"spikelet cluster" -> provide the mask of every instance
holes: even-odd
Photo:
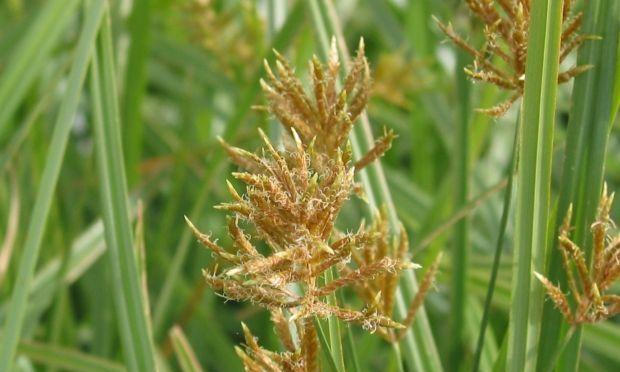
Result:
[[[620,296],[608,293],[612,285],[620,276],[620,235],[611,236],[609,232],[615,226],[609,216],[614,194],[608,195],[605,187],[599,204],[596,221],[591,225],[593,248],[592,265],[587,264],[583,250],[570,239],[570,224],[572,207],[567,213],[560,230],[559,241],[559,247],[562,253],[564,268],[567,276],[569,289],[575,304],[573,309],[569,303],[567,295],[563,293],[559,287],[553,284],[545,277],[536,272],[536,276],[544,286],[548,295],[565,318],[568,323],[572,324],[593,323],[612,317],[620,312]]]
[[[355,59],[351,63],[350,70],[344,81],[342,87],[338,90],[340,64],[334,39],[327,63],[323,64],[315,55],[310,62],[312,93],[306,93],[301,82],[286,59],[276,52],[277,61],[275,73],[266,61],[264,62],[267,78],[260,82],[268,102],[266,107],[256,107],[269,111],[287,128],[295,129],[304,144],[308,144],[316,138],[315,147],[316,151],[331,157],[347,144],[349,132],[365,108],[370,95],[371,82],[370,71],[365,55],[363,39],[361,39]],[[355,164],[355,169],[360,169],[374,161],[390,148],[391,143],[395,136],[391,130],[378,139],[373,148]]]
[[[247,77],[254,72],[255,68],[247,68],[253,66],[257,56],[263,53],[265,26],[257,11],[255,2],[249,1],[233,2],[229,3],[219,0],[193,0],[183,5],[183,28],[191,30],[191,39],[211,54],[218,61],[218,67],[224,70],[227,75],[243,74]]]
[[[374,147],[357,161],[353,161],[348,136],[353,124],[365,107],[370,87],[369,70],[361,42],[360,49],[341,90],[337,86],[340,65],[334,49],[326,66],[315,57],[311,63],[313,97],[306,94],[300,82],[285,59],[278,54],[277,75],[266,65],[269,82],[262,83],[269,104],[265,108],[283,122],[287,138],[282,149],[276,149],[265,134],[259,129],[264,148],[254,153],[221,142],[232,161],[241,169],[231,175],[245,186],[245,192],[239,193],[229,181],[228,186],[232,201],[215,207],[228,213],[228,232],[233,243],[231,248],[225,248],[186,220],[199,241],[213,253],[217,262],[216,268],[202,271],[208,285],[224,298],[237,301],[249,301],[269,310],[285,351],[277,353],[262,349],[245,325],[246,346],[236,349],[247,370],[280,370],[317,371],[318,342],[313,318],[335,317],[345,322],[360,324],[366,330],[379,333],[394,342],[399,339],[394,330],[402,330],[412,323],[414,315],[429,287],[437,267],[432,267],[404,323],[391,319],[399,275],[404,270],[417,268],[408,258],[408,241],[405,233],[390,246],[389,230],[384,217],[380,216],[367,227],[363,221],[357,231],[344,233],[335,230],[335,222],[344,204],[358,188],[355,179],[356,172],[381,156],[389,148],[394,135],[390,132],[376,142]],[[327,299],[344,287],[356,289],[366,304],[360,309],[353,309]],[[325,273],[329,270],[335,279],[327,280]]]
[[[299,334],[297,343],[288,322],[281,309],[273,309],[271,313],[271,319],[275,326],[275,330],[283,346],[283,352],[274,352],[261,347],[258,343],[258,339],[254,336],[246,325],[242,323],[245,342],[244,347],[235,347],[235,351],[242,361],[246,371],[258,372],[267,371],[318,371],[318,355],[319,347],[316,330],[313,321],[309,319],[295,321],[295,328]]]
[[[429,67],[428,62],[422,59],[413,59],[403,51],[396,51],[379,55],[374,71],[374,75],[372,93],[372,98],[378,98],[387,102],[404,110],[410,111],[412,108],[411,100],[409,96],[413,93],[418,93],[431,87],[433,82],[430,74],[425,74],[421,72]]]
[[[359,267],[371,267],[388,258],[396,258],[403,261],[407,260],[409,249],[409,243],[406,230],[401,226],[400,234],[390,240],[389,228],[385,208],[375,218],[369,230],[377,237],[371,244],[367,244],[360,250],[352,252],[352,261]],[[371,308],[380,314],[388,317],[394,314],[395,298],[400,276],[398,272],[386,271],[370,280],[362,281],[351,281],[352,286],[358,296]],[[397,330],[382,328],[378,329],[378,333],[388,342],[396,342],[406,335],[406,329],[413,323],[416,314],[432,286],[439,267],[441,252],[425,273],[421,281],[417,292],[408,307],[408,311],[405,317],[401,322],[404,327]],[[356,271],[345,267],[342,271],[346,273],[345,278],[356,276]],[[416,269],[420,267],[416,265]]]
[[[436,19],[437,23],[446,36],[456,45],[474,57],[473,65],[465,68],[465,73],[473,80],[492,84],[504,90],[512,91],[511,96],[505,101],[493,107],[477,110],[492,116],[502,116],[518,98],[523,95],[525,69],[528,46],[528,32],[530,24],[530,0],[466,0],[467,4],[472,13],[484,23],[485,44],[479,49],[471,45],[455,32],[451,24],[445,25]],[[582,12],[572,13],[572,8],[575,0],[565,0],[563,7],[560,58],[559,63],[562,63],[569,54],[587,40],[596,38],[594,36],[578,34],[584,17]],[[558,73],[558,83],[563,83],[592,67],[587,65],[579,65]]]
[[[234,201],[216,207],[231,213],[228,224],[229,233],[234,243],[235,253],[229,252],[191,225],[197,238],[217,256],[223,266],[221,272],[203,272],[208,284],[228,299],[249,300],[268,309],[279,308],[295,309],[294,318],[338,316],[343,321],[358,322],[373,330],[379,327],[401,327],[401,325],[376,312],[347,310],[326,303],[322,299],[352,281],[367,280],[383,272],[390,271],[394,272],[413,267],[410,263],[397,259],[389,258],[360,267],[355,278],[347,279],[346,275],[339,280],[321,285],[317,279],[328,269],[343,266],[349,261],[353,251],[373,243],[377,237],[371,231],[361,230],[330,241],[335,221],[340,210],[353,191],[354,171],[348,150],[338,150],[336,156],[328,159],[311,146],[306,149],[293,129],[296,148],[292,150],[277,151],[263,132],[259,131],[265,143],[264,153],[260,156],[225,144],[233,159],[251,171],[233,173],[233,177],[246,184],[246,192],[243,197],[229,184],[229,190]],[[269,255],[260,253],[241,227],[239,221],[253,225],[256,238],[266,243],[270,249]],[[299,286],[302,293],[295,293],[293,286]]]

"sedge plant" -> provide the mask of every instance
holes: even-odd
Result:
[[[261,348],[248,328],[243,325],[246,342],[245,348],[236,349],[247,370],[317,370],[319,342],[314,318],[335,318],[344,322],[358,323],[366,330],[380,334],[389,342],[397,342],[412,323],[437,271],[438,261],[429,268],[404,320],[396,321],[392,317],[400,271],[418,267],[409,261],[407,234],[401,233],[399,239],[390,239],[385,216],[378,214],[370,227],[361,224],[356,233],[344,233],[335,228],[336,220],[345,202],[354,194],[362,192],[354,179],[355,173],[375,161],[389,149],[395,134],[388,132],[376,142],[375,146],[358,160],[353,162],[347,136],[357,118],[364,109],[369,96],[370,72],[364,53],[364,45],[361,41],[358,52],[341,89],[336,89],[340,63],[334,47],[326,65],[314,57],[310,63],[313,96],[309,96],[284,57],[278,54],[275,74],[266,62],[267,80],[261,82],[269,104],[260,108],[271,112],[286,128],[285,149],[277,150],[263,132],[259,130],[265,146],[260,152],[254,153],[222,143],[231,160],[244,171],[231,174],[247,186],[243,196],[228,182],[233,202],[221,204],[217,208],[229,212],[228,229],[235,250],[229,251],[198,230],[187,220],[199,241],[217,256],[216,266],[203,272],[208,285],[226,299],[251,302],[269,310],[285,352],[275,353]],[[326,301],[326,297],[345,287],[353,288],[365,304],[361,310]],[[253,241],[263,241],[268,247],[268,253],[263,252]],[[328,271],[338,274],[332,280],[325,280]],[[241,224],[252,226],[250,234]]]

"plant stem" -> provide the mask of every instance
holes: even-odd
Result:
[[[101,203],[103,211],[108,262],[112,270],[114,286],[114,297],[120,324],[118,324],[122,342],[126,351],[125,356],[131,370],[144,371],[155,371],[155,355],[150,327],[142,285],[138,261],[134,244],[134,237],[130,219],[126,174],[123,156],[119,109],[115,73],[110,14],[105,12],[98,43],[96,58],[93,59],[90,76],[98,169],[100,177]]]
[[[490,309],[499,271],[499,266],[503,250],[503,245],[510,212],[510,207],[512,198],[513,182],[516,165],[516,158],[518,146],[519,124],[518,118],[515,127],[512,156],[506,172],[508,181],[504,195],[502,214],[501,216],[499,233],[496,242],[493,264],[484,304],[484,310],[472,365],[472,371],[477,372],[479,368],[482,353],[484,345],[485,334],[489,319]]]
[[[151,39],[150,35],[151,29],[150,18],[151,0],[141,0],[133,2],[133,9],[129,19],[130,43],[125,79],[123,106],[123,122],[125,123],[124,150],[126,157],[128,183],[131,188],[139,179],[139,165],[142,153],[143,141],[143,131],[142,104],[146,88],[147,79],[147,70]]]
[[[525,84],[520,129],[519,163],[517,178],[517,192],[514,267],[509,329],[508,358],[507,366],[509,371],[533,370],[535,367],[543,300],[543,294],[541,284],[534,282],[533,271],[543,272],[544,258],[547,250],[550,200],[551,170],[557,87],[562,19],[562,0],[553,0],[547,1],[537,0],[532,2],[528,39],[528,48],[525,77]]]
[[[618,69],[615,55],[618,50],[619,21],[617,15],[620,11],[618,2],[606,0],[594,0],[587,3],[585,10],[584,33],[601,36],[603,40],[588,42],[579,50],[577,65],[593,65],[592,69],[576,78],[573,91],[572,105],[569,119],[559,201],[557,210],[558,216],[554,232],[557,230],[570,204],[574,205],[573,213],[575,230],[573,236],[575,243],[583,247],[587,247],[586,252],[590,251],[587,239],[587,232],[590,222],[594,219],[603,181],[603,176],[609,131],[613,122],[613,108],[612,97],[614,77]],[[567,330],[562,317],[551,303],[547,303],[544,309],[540,339],[538,370],[545,371],[544,367],[550,365],[550,356],[555,354],[563,335]],[[582,330],[578,328],[558,362],[558,369],[573,370],[577,369]],[[548,277],[551,281],[566,285],[561,256],[559,249],[553,249],[548,260]]]
[[[465,217],[455,225],[452,252],[452,274],[451,325],[452,335],[451,339],[450,362],[451,369],[458,370],[466,352],[465,348],[463,332],[465,328],[465,319],[467,291],[469,244],[469,219]],[[458,74],[456,80],[457,96],[459,104],[455,135],[455,142],[457,146],[454,159],[455,165],[456,190],[454,208],[457,210],[467,205],[469,196],[470,140],[469,126],[470,122],[470,94],[469,83],[464,74]],[[461,71],[468,63],[465,52],[459,51],[457,57],[457,71]]]

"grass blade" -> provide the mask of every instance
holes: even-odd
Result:
[[[185,335],[181,328],[175,325],[170,332],[170,338],[178,361],[183,372],[201,372],[202,370],[194,352]]]
[[[619,21],[617,15],[620,11],[618,2],[605,0],[597,0],[587,3],[584,33],[603,36],[602,40],[588,43],[579,51],[578,64],[593,65],[593,69],[576,78],[574,87],[567,139],[558,209],[558,225],[568,209],[570,203],[574,203],[574,216],[576,229],[574,235],[575,242],[581,246],[586,247],[587,232],[590,222],[594,217],[602,186],[609,131],[613,122],[614,111],[612,93],[614,89],[614,77],[618,69],[615,55],[618,50]],[[538,370],[542,370],[550,364],[550,356],[555,354],[563,335],[568,330],[563,324],[562,317],[549,302],[544,308],[539,353]],[[577,368],[581,333],[581,329],[577,329],[574,336],[559,361],[559,367],[565,370]],[[565,280],[559,250],[552,249],[549,259],[549,278],[554,282]]]
[[[548,239],[550,199],[551,169],[559,61],[562,14],[562,0],[557,0],[532,2],[531,16],[529,29],[524,96],[519,128],[520,132],[519,161],[517,179],[516,226],[515,231],[513,289],[511,301],[507,363],[509,372],[535,369],[537,345],[539,334],[543,300],[542,286],[534,281],[533,271],[542,272]]]
[[[334,372],[340,372],[339,367],[338,369],[337,363],[333,356],[333,354],[330,349],[330,344],[326,337],[325,333],[321,325],[321,321],[318,319],[316,317],[314,321],[317,332],[317,336],[320,342],[322,354],[324,355],[328,362],[329,368]]]
[[[78,351],[61,347],[34,342],[25,342],[21,341],[19,347],[19,352],[24,354],[30,359],[49,367],[55,367],[67,371],[72,371],[79,372],[83,371],[100,372],[122,372],[127,370],[123,366],[111,361],[97,357],[92,356]]]
[[[614,110],[613,105],[614,78],[618,69],[618,62],[615,58],[618,45],[620,26],[620,6],[617,1],[602,0],[600,4],[595,32],[603,38],[601,45],[595,47],[598,54],[593,73],[595,80],[595,99],[589,113],[589,123],[585,123],[588,132],[587,136],[585,152],[583,156],[579,187],[576,201],[574,241],[585,249],[586,257],[591,257],[591,246],[588,236],[590,229],[590,224],[595,218],[597,209],[604,180],[605,162],[610,132],[613,125]],[[581,346],[581,328],[577,328],[576,332],[560,358],[558,367],[568,371],[576,371],[578,366]]]
[[[473,345],[479,335],[479,331],[481,327],[481,323],[484,315],[482,307],[478,299],[471,295],[469,295],[467,301],[468,311],[466,313],[467,319],[465,323],[467,338],[471,343]],[[479,370],[483,372],[492,371],[495,362],[498,356],[498,348],[493,330],[491,329],[488,336],[484,338],[479,365]]]
[[[338,371],[344,372],[345,370],[343,348],[340,326],[340,322],[336,316],[330,316],[327,320],[330,345],[330,350],[333,357],[337,364]],[[327,283],[334,280],[334,270],[329,269],[325,274],[325,282]],[[336,294],[332,294],[327,297],[328,304],[337,306]]]
[[[17,236],[21,206],[18,186],[14,170],[11,168],[9,173],[10,193],[11,193],[9,210],[7,218],[7,226],[5,230],[5,235],[0,246],[0,287],[1,287],[8,269],[11,259]]]
[[[150,48],[150,24],[151,0],[134,1],[129,23],[131,40],[129,50],[125,80],[122,118],[125,125],[124,148],[128,180],[130,187],[138,180],[138,169],[142,151],[143,129],[142,106],[147,80],[147,65]]]
[[[452,251],[452,277],[451,320],[452,338],[449,362],[452,369],[457,370],[462,362],[466,350],[464,337],[466,313],[468,308],[466,304],[467,296],[467,279],[469,248],[469,223],[468,218],[464,217],[455,226]],[[455,174],[456,188],[454,208],[457,210],[467,205],[469,196],[470,150],[470,131],[469,127],[471,115],[470,98],[470,84],[464,74],[457,74],[456,87],[459,106],[455,133],[456,155]],[[457,53],[457,71],[461,71],[467,64],[468,57],[462,50]]]
[[[361,372],[360,364],[358,359],[357,352],[354,342],[353,334],[350,324],[344,324],[345,329],[345,342],[344,347],[346,351],[347,358],[349,361],[348,367],[350,371],[355,372]],[[338,294],[338,299],[340,303],[344,303],[344,297],[341,291]]]
[[[127,188],[121,141],[118,103],[115,83],[114,60],[112,49],[111,23],[107,12],[97,45],[97,53],[91,67],[91,90],[93,110],[93,122],[95,130],[97,161],[100,179],[106,243],[108,247],[108,256],[114,279],[114,291],[118,317],[120,321],[119,327],[127,361],[130,370],[155,371],[155,358],[142,290],[141,281],[136,254],[128,204]]]
[[[65,27],[71,19],[77,5],[77,0],[55,0],[46,2],[39,12],[37,18],[29,28],[28,32],[12,53],[10,60],[2,72],[2,77],[0,81],[0,122],[0,137],[3,136],[7,122],[13,114],[15,110],[24,97],[29,87],[48,59],[51,51]]]
[[[513,182],[516,164],[516,155],[519,144],[518,137],[519,134],[518,119],[515,131],[512,156],[508,167],[507,174],[508,182],[505,190],[499,232],[496,243],[491,274],[488,284],[487,290],[484,302],[484,308],[476,348],[473,359],[472,370],[474,372],[478,371],[483,350],[486,330],[488,323],[490,314],[490,310],[499,272],[499,267],[503,250],[503,246],[510,213],[510,207],[512,198],[513,186]]]
[[[87,7],[87,17],[77,46],[75,58],[69,77],[67,90],[55,124],[45,166],[29,224],[17,274],[17,279],[14,286],[7,317],[4,328],[2,343],[0,347],[0,370],[10,370],[20,336],[26,309],[28,294],[31,283],[54,193],[57,183],[70,132],[79,102],[79,97],[93,49],[95,39],[104,11],[105,5],[104,1],[94,1]]]

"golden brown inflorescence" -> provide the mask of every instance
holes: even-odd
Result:
[[[593,323],[606,319],[620,313],[620,296],[608,292],[611,286],[620,276],[620,235],[611,236],[609,230],[615,226],[609,215],[614,195],[608,195],[605,185],[598,209],[596,221],[591,225],[593,247],[592,264],[588,266],[583,250],[570,239],[570,224],[572,208],[570,208],[563,222],[558,239],[569,288],[575,304],[573,309],[569,303],[567,296],[556,286],[543,276],[537,273],[535,275],[543,284],[549,296],[569,324]],[[576,270],[578,279],[574,278]]]
[[[477,110],[492,116],[502,116],[523,93],[525,80],[525,69],[528,46],[528,33],[530,22],[530,0],[466,0],[467,4],[472,13],[484,23],[485,44],[479,49],[472,46],[455,32],[451,24],[445,25],[436,19],[437,24],[448,38],[474,58],[473,65],[464,69],[466,74],[473,80],[493,84],[501,89],[513,92],[507,100],[493,107]],[[563,62],[570,53],[581,45],[584,41],[596,38],[591,35],[583,35],[578,32],[582,24],[583,12],[572,13],[572,6],[575,0],[565,0],[563,7],[561,45],[559,63]],[[590,68],[590,65],[578,65],[558,74],[558,83],[563,83]]]
[[[282,343],[284,351],[280,352],[275,352],[262,348],[247,326],[242,323],[245,342],[244,348],[235,346],[235,350],[242,361],[246,371],[254,371],[258,372],[267,371],[318,371],[318,356],[319,346],[315,327],[312,319],[299,320],[295,321],[295,327],[298,333],[299,343],[295,342],[289,323],[280,309],[273,309],[271,313],[271,319],[275,326],[275,330]]]
[[[352,253],[352,260],[359,267],[372,267],[391,257],[406,261],[409,250],[408,237],[405,229],[401,227],[400,235],[390,241],[389,230],[385,209],[375,217],[369,231],[378,236],[371,244],[367,244],[359,250]],[[394,313],[395,297],[399,280],[399,273],[394,271],[386,271],[370,280],[361,281],[351,280],[352,287],[359,297],[363,299],[366,304],[379,313],[389,317]],[[384,328],[378,329],[378,333],[389,342],[396,342],[404,337],[407,328],[413,323],[416,314],[423,303],[425,296],[431,288],[439,267],[441,252],[425,273],[419,286],[418,291],[410,303],[406,316],[401,322],[404,327],[396,331]],[[343,271],[345,274],[344,278],[356,277],[357,271],[344,267]]]
[[[315,151],[313,145],[306,149],[293,129],[296,149],[288,151],[279,151],[274,148],[264,133],[260,131],[266,146],[265,154],[260,156],[226,145],[234,160],[253,171],[232,173],[234,177],[246,184],[246,193],[243,197],[229,184],[233,202],[221,204],[217,208],[231,212],[228,227],[236,252],[230,253],[190,225],[201,242],[213,251],[224,267],[221,273],[204,271],[208,284],[227,298],[237,300],[248,300],[270,309],[279,308],[295,309],[295,318],[336,316],[345,321],[356,321],[371,329],[382,327],[400,327],[401,325],[376,312],[347,310],[325,303],[322,298],[349,284],[346,276],[321,286],[319,279],[326,270],[345,266],[354,251],[374,242],[378,237],[374,232],[363,229],[331,241],[336,216],[354,189],[354,171],[348,150],[338,150],[334,157],[327,159],[325,155]],[[408,261],[385,257],[387,259],[358,268],[356,281],[368,280],[383,272],[394,272],[413,267]],[[265,242],[271,250],[270,254],[261,254],[238,224],[240,220],[253,225],[256,232],[255,237]],[[294,285],[298,285],[301,292],[295,292]]]
[[[233,243],[232,249],[226,249],[187,221],[198,240],[216,256],[216,268],[203,271],[207,283],[224,298],[239,301],[249,301],[269,310],[285,351],[277,353],[262,349],[245,326],[246,343],[244,348],[236,348],[247,370],[317,370],[318,341],[314,323],[315,318],[335,317],[345,322],[359,323],[366,330],[379,333],[393,343],[401,336],[395,330],[403,330],[412,323],[415,314],[431,284],[438,266],[433,264],[426,276],[406,318],[401,322],[391,319],[400,272],[417,267],[408,259],[408,242],[404,230],[399,238],[390,239],[388,226],[381,214],[367,228],[363,222],[357,231],[344,233],[335,229],[335,222],[344,204],[358,188],[354,178],[357,171],[378,158],[389,148],[394,135],[390,132],[378,140],[374,148],[354,162],[348,141],[349,132],[366,105],[370,87],[369,71],[362,43],[341,90],[337,92],[339,63],[334,50],[326,67],[315,58],[310,63],[314,96],[308,96],[286,60],[277,54],[277,77],[266,64],[269,83],[262,82],[269,103],[266,108],[283,122],[287,138],[282,149],[276,149],[264,133],[259,131],[264,143],[263,149],[254,153],[221,142],[233,162],[242,169],[232,176],[245,185],[245,193],[241,194],[228,182],[233,201],[216,207],[229,213],[228,231]],[[343,288],[353,288],[366,304],[359,310],[327,299]]]
[[[265,22],[260,16],[255,2],[250,1],[230,2],[219,0],[194,0],[187,2],[182,2],[183,17],[181,19],[184,29],[190,30],[190,36],[193,41],[212,55],[218,63],[218,67],[231,77],[238,75],[246,78],[255,72],[254,63],[258,57],[264,53]]]
[[[306,93],[290,65],[282,55],[276,53],[277,60],[276,65],[277,76],[266,61],[267,80],[261,80],[261,84],[268,103],[267,107],[257,107],[269,111],[287,128],[295,129],[305,145],[315,140],[315,151],[331,157],[346,145],[350,131],[365,108],[370,94],[371,85],[370,70],[365,56],[363,39],[361,39],[356,57],[351,63],[350,70],[344,81],[342,88],[338,90],[340,63],[334,41],[326,64],[321,63],[315,55],[310,63],[312,94]],[[365,160],[365,165],[375,160],[388,150],[395,135],[390,131],[378,140],[375,148],[369,151],[373,158]],[[361,164],[355,167],[362,168]]]

